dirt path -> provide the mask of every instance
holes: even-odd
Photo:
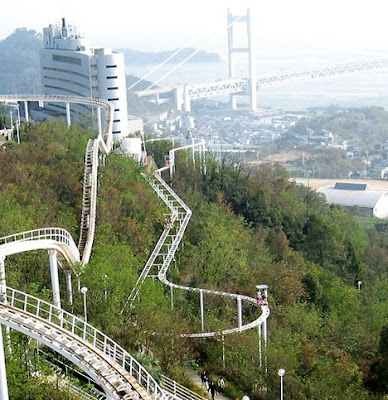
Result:
[[[193,383],[196,386],[203,389],[201,379],[199,375],[194,372],[196,371],[190,371],[189,375],[190,379]],[[231,399],[221,394],[217,394],[216,392],[215,396],[215,400],[229,400]],[[210,393],[208,393],[207,398],[210,399],[211,399]]]

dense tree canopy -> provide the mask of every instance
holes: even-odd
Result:
[[[145,170],[120,154],[109,154],[106,166],[99,166],[98,213],[96,236],[90,263],[83,269],[79,279],[87,286],[90,321],[144,362],[156,377],[161,371],[189,386],[187,367],[189,361],[200,370],[206,368],[214,381],[220,374],[226,378],[226,394],[233,398],[247,394],[253,399],[275,399],[279,397],[277,369],[286,368],[285,384],[288,399],[380,399],[386,391],[386,353],[385,349],[388,311],[386,262],[388,245],[387,225],[372,219],[359,221],[340,208],[330,207],[315,193],[289,182],[286,171],[281,166],[268,164],[253,172],[234,162],[207,160],[207,174],[182,151],[172,185],[194,212],[170,273],[170,279],[183,284],[255,296],[255,284],[269,284],[271,310],[266,372],[260,355],[257,331],[253,330],[220,338],[195,340],[180,338],[179,333],[201,330],[198,296],[175,292],[173,309],[169,291],[158,281],[147,279],[140,292],[140,299],[131,307],[124,307],[126,300],[163,228],[163,214],[166,210],[141,175]],[[83,160],[86,143],[92,132],[65,127],[62,123],[50,122],[38,126],[24,125],[21,145],[8,144],[6,152],[0,152],[0,236],[50,225],[64,227],[77,239],[81,209]],[[47,253],[31,252],[6,258],[7,284],[48,300],[51,300]],[[206,295],[206,330],[236,327],[236,303]],[[12,380],[12,399],[25,398],[38,382],[19,359],[10,357],[7,363],[11,371],[16,371]],[[162,164],[171,144],[158,142],[152,149],[156,161]],[[82,295],[75,291],[73,312],[82,316]],[[259,310],[246,308],[243,322],[249,322],[259,314]],[[15,353],[22,340],[18,334],[14,339]],[[359,279],[363,282],[359,291],[356,283]],[[27,345],[20,352],[27,354]]]

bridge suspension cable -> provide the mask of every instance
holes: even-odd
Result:
[[[155,82],[150,85],[145,91],[146,92],[150,90],[177,69],[197,54],[202,49],[196,49],[195,51],[188,56],[182,61],[178,64],[176,65],[164,75]]]
[[[194,51],[182,61],[170,70],[155,82],[142,92],[146,93],[168,76],[179,68],[193,57],[199,52],[204,49],[203,48],[202,46]],[[159,68],[184,49],[186,47],[181,47],[180,49],[176,51],[176,52],[163,62],[156,67],[150,72],[140,79],[136,83],[132,85],[129,89],[133,88],[136,84],[143,80],[152,73],[159,69]],[[244,16],[237,16],[231,23],[227,25],[227,29],[228,28],[233,24],[239,21]]]
[[[130,90],[134,88],[137,85],[144,80],[149,76],[156,71],[165,64],[173,58],[182,51],[184,51],[182,50],[188,46],[189,45],[186,45],[178,49],[172,54],[162,62],[158,65],[152,69],[128,88]]]

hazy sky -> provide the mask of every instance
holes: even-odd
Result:
[[[305,48],[315,47],[318,51],[332,49],[339,51],[365,52],[379,50],[383,56],[385,48],[388,56],[388,27],[387,22],[388,0],[210,0],[118,0],[114,1],[68,0],[57,2],[50,0],[19,0],[10,13],[2,13],[0,20],[0,39],[4,39],[17,28],[24,27],[42,32],[42,28],[65,17],[67,23],[78,26],[80,32],[89,38],[91,46],[96,47],[102,46],[117,48],[124,47],[142,50],[163,50],[189,46],[225,53],[227,46],[226,11],[229,7],[235,14],[249,6],[255,14],[255,22],[257,46],[261,49],[282,47],[301,51]]]

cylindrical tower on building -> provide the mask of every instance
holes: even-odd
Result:
[[[112,102],[114,105],[113,132],[113,140],[116,142],[128,136],[128,121],[127,102],[126,81],[124,57],[123,53],[112,52],[111,49],[94,49],[97,71],[97,77],[96,75],[98,92],[96,97]]]

